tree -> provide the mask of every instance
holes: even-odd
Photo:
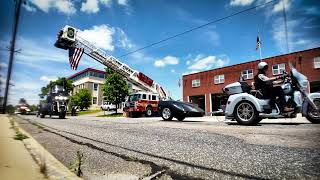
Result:
[[[27,101],[25,100],[27,99],[21,98],[20,97],[19,104],[23,104],[28,105]]]
[[[87,109],[89,108],[91,104],[91,100],[92,98],[90,93],[89,90],[85,89],[80,89],[80,91],[75,94],[74,95],[70,97],[70,105],[73,106],[79,106],[80,110]]]
[[[119,74],[109,69],[106,69],[106,74],[107,74],[105,83],[103,87],[103,94],[106,100],[109,102],[117,105],[125,100],[125,98],[128,94],[128,86],[124,78]],[[117,114],[117,110],[116,108],[116,112]]]
[[[73,88],[72,81],[67,79],[68,78],[62,77],[57,77],[59,78],[55,81],[50,81],[46,86],[41,88],[41,93],[38,95],[42,98],[49,93],[50,89],[55,85],[59,85],[64,87],[66,91],[67,92],[69,93]]]

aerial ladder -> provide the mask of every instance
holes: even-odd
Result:
[[[78,35],[78,30],[75,28],[67,25],[59,31],[57,39],[55,46],[58,48],[64,49],[66,50],[70,48],[83,48],[85,54],[116,72],[120,74],[127,79],[127,81],[133,84],[144,91],[158,94],[161,100],[166,100],[171,99],[169,92],[160,85],[144,74],[143,73],[133,69],[113,56],[109,55],[104,51],[98,48],[88,41]]]

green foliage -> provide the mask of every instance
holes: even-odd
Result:
[[[74,95],[70,97],[70,105],[73,106],[78,106],[81,110],[86,109],[88,109],[89,108],[91,104],[91,100],[92,98],[90,93],[88,89],[80,89],[80,91],[75,94]]]
[[[21,141],[28,138],[29,137],[19,131],[16,131],[16,134],[14,138],[16,140],[21,140]]]
[[[31,112],[36,111],[37,111],[38,107],[37,105],[30,105],[29,108]]]
[[[24,98],[20,98],[19,103],[20,104],[28,104],[26,100]]]
[[[16,108],[12,105],[7,105],[6,110],[7,113],[10,114],[14,114]]]
[[[119,74],[110,70],[111,69],[106,69],[107,74],[105,83],[103,87],[104,96],[105,100],[109,102],[114,104],[118,104],[124,101],[126,96],[129,94],[128,90],[128,86],[126,82],[123,77]]]
[[[66,92],[68,92],[72,91],[73,87],[72,85],[72,81],[67,79],[68,78],[62,77],[57,77],[59,78],[55,81],[50,81],[48,85],[47,83],[47,86],[41,88],[41,93],[39,94],[40,98],[42,98],[49,93],[50,89],[55,85],[59,85],[65,88]]]
[[[82,115],[93,114],[98,113],[103,111],[100,109],[91,109],[89,110],[80,111],[76,114],[80,116]]]

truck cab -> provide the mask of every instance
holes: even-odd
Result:
[[[128,116],[131,117],[137,115],[145,114],[148,117],[152,116],[156,111],[157,113],[157,109],[159,101],[159,95],[154,93],[142,92],[138,92],[136,93],[130,94],[127,98],[125,103],[124,112],[128,113]]]

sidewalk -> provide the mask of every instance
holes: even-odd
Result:
[[[13,138],[15,135],[15,131],[11,127],[9,119],[6,115],[1,114],[0,117],[0,175],[1,179],[11,179],[13,180],[18,179],[22,179],[26,180],[31,179],[45,179],[43,174],[40,173],[40,169],[39,167],[25,147],[22,141],[16,140]]]
[[[13,139],[16,134],[16,130],[11,125],[9,117],[6,115],[0,114],[0,179],[16,180],[17,179],[29,180],[44,179],[81,179],[74,174],[70,171],[60,162],[44,148],[29,134],[21,128],[19,127],[18,123],[14,122],[14,126],[23,134],[27,136],[28,138],[22,141]],[[42,168],[42,174],[40,171],[40,165]]]

